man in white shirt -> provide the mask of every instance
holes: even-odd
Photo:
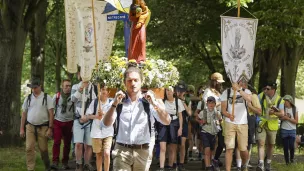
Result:
[[[20,128],[20,135],[22,138],[26,137],[26,158],[27,170],[31,171],[35,170],[35,163],[36,159],[35,154],[35,145],[37,141],[41,155],[41,157],[44,163],[46,170],[50,170],[50,164],[48,152],[48,138],[52,137],[53,122],[54,118],[52,98],[48,95],[42,91],[40,79],[38,78],[33,78],[30,84],[26,85],[31,88],[32,92],[24,101],[22,108],[23,109]],[[25,131],[25,126],[26,128],[26,134]]]
[[[242,79],[237,83],[233,83],[231,90],[228,89],[223,92],[220,98],[221,100],[221,107],[222,113],[225,117],[225,123],[224,127],[225,133],[226,155],[225,160],[226,158],[226,171],[230,171],[231,167],[232,159],[232,154],[235,147],[235,140],[237,137],[238,148],[240,152],[242,160],[242,171],[246,171],[247,169],[246,163],[248,155],[248,149],[247,151],[248,141],[248,125],[246,103],[251,103],[251,94],[250,90],[242,88],[245,86],[246,80]],[[234,104],[234,114],[232,114],[232,104],[234,92],[236,92],[236,98]],[[228,97],[226,96],[230,90]]]
[[[149,151],[149,145],[151,140],[152,130],[152,125],[154,125],[155,119],[165,125],[169,125],[171,119],[167,112],[165,112],[164,105],[161,100],[157,101],[152,93],[149,91],[144,99],[141,92],[141,86],[143,79],[143,75],[140,69],[133,67],[129,67],[124,74],[124,82],[127,90],[126,94],[120,90],[116,95],[111,107],[104,117],[100,127],[107,127],[112,126],[117,117],[117,127],[118,131],[114,150],[112,152],[113,162],[113,171],[119,171],[123,170],[130,171],[148,171],[149,158],[151,158],[151,154]],[[145,112],[144,105],[145,101],[149,101],[149,108],[150,116]],[[117,113],[116,109],[120,103],[122,103],[121,113]]]
[[[97,98],[93,101],[91,103],[86,113],[86,116],[82,116],[87,118],[88,119],[93,120],[91,132],[92,144],[93,152],[96,153],[96,163],[97,171],[102,171],[102,163],[104,157],[104,171],[109,171],[110,163],[110,152],[112,144],[112,138],[114,133],[114,129],[113,126],[112,126],[105,128],[100,128],[101,119],[111,106],[113,100],[108,98],[109,92],[107,88],[103,84],[101,87],[99,105],[98,102],[98,98]]]

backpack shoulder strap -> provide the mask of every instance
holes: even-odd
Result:
[[[57,114],[57,110],[60,97],[60,92],[58,92],[56,93],[55,106],[55,116]]]
[[[228,107],[229,101],[231,90],[229,87],[227,90],[227,100],[226,111],[228,111]]]
[[[45,104],[47,107],[47,95],[49,94],[45,93],[44,92],[44,97],[42,103],[43,106]]]
[[[118,133],[119,129],[120,115],[122,111],[123,103],[122,105],[121,103],[117,105],[116,112],[117,113],[116,124],[114,128],[117,128],[115,129],[114,130],[114,137],[115,139]]]
[[[57,107],[60,97],[60,94],[61,96],[60,92],[57,92],[56,95],[56,101],[55,102],[57,103],[55,103]]]
[[[203,109],[203,120],[207,121],[207,113],[208,115],[207,109]]]
[[[178,118],[178,100],[180,100],[176,97],[175,96],[175,100],[176,110],[176,114]]]
[[[264,102],[265,98],[265,93],[264,94],[263,92],[262,97],[260,101],[260,102],[262,109],[262,116],[265,110]]]
[[[98,103],[98,99],[97,97],[94,101],[94,106],[93,115],[96,115]]]
[[[292,110],[294,119],[295,119],[296,111],[296,107],[294,106],[293,105]]]
[[[29,94],[27,98],[27,102],[28,108],[30,106],[31,100],[31,95],[33,94]]]
[[[282,100],[282,97],[280,97],[277,103],[277,106],[275,107],[279,108],[279,106]]]
[[[146,102],[143,101],[142,103],[143,103],[144,110],[147,114],[147,118],[149,129],[150,137],[151,135],[151,126],[150,111],[150,104]]]

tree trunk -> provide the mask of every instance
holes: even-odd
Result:
[[[281,86],[280,93],[282,97],[287,94],[292,95],[290,96],[295,97],[295,85],[298,68],[298,65],[303,53],[304,46],[296,46],[292,48],[287,46],[286,47],[286,55],[283,59],[282,57],[281,79]]]
[[[0,138],[0,147],[10,146],[15,145],[21,145],[22,142],[19,136],[20,114],[20,100],[21,80],[22,62],[25,45],[27,34],[22,25],[21,20],[16,20],[12,20],[11,16],[14,16],[15,18],[21,18],[23,15],[25,5],[25,1],[11,2],[3,2],[1,9],[0,30],[0,71],[0,79],[1,77],[0,86],[0,126],[3,134]]]
[[[268,81],[269,82],[276,82],[277,77],[281,66],[281,59],[283,51],[282,52],[282,47],[277,48],[279,49],[267,49],[263,51],[261,51],[261,53],[259,56],[260,67],[259,74],[259,86],[258,90],[262,90],[262,89]]]
[[[40,0],[42,4],[41,5],[41,6],[37,11],[32,22],[32,26],[30,31],[31,49],[31,77],[39,77],[41,80],[42,87],[44,87],[44,70],[45,62],[44,47],[46,35],[46,12],[48,4],[47,0]]]
[[[41,6],[43,0],[35,1],[3,0],[1,1],[0,16],[0,79],[1,77],[0,86],[0,128],[4,133],[0,139],[0,147],[19,145],[23,144],[20,137],[19,139],[20,115],[20,106],[21,108],[20,100],[21,80],[21,76],[23,56],[27,34],[29,29],[29,26],[34,15]]]

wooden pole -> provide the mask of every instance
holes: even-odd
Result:
[[[94,29],[93,27],[94,35],[94,47],[95,51],[96,65],[96,69],[98,69],[98,60],[97,45],[96,31],[95,16],[94,0],[90,1],[92,2],[92,15],[93,25]],[[98,103],[96,112],[98,113],[98,112],[100,108],[100,85],[98,82],[97,88],[98,86],[97,91],[97,95]]]
[[[237,0],[238,12],[237,17],[240,17],[240,0]]]
[[[230,121],[234,121],[234,114],[235,107],[234,103],[235,105],[236,95],[236,90],[233,89],[233,95],[232,108],[232,117],[233,119]]]

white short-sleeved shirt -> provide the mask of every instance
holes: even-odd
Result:
[[[90,81],[89,84],[89,85],[87,89],[86,88],[86,93],[84,99],[82,98],[82,94],[78,91],[82,84],[82,82],[79,83],[72,86],[71,95],[71,101],[74,102],[75,108],[75,112],[76,116],[79,115],[81,115],[82,105],[82,101],[86,101],[91,98],[92,101],[97,97],[94,91],[94,87]],[[92,94],[89,93],[91,92]],[[83,91],[85,91],[84,89]]]
[[[151,139],[151,138],[148,125],[147,115],[145,111],[144,110],[143,102],[142,101],[142,97],[140,97],[137,101],[133,102],[132,103],[130,99],[125,100],[122,104],[123,104],[122,111],[120,115],[119,128],[118,133],[116,138],[116,142],[126,144],[145,144],[150,143]],[[154,129],[153,124],[154,126],[155,119],[161,123],[163,124],[159,118],[158,113],[157,113],[152,105],[151,104],[149,108],[150,110],[150,122],[152,127],[151,130],[152,137],[154,134]],[[113,121],[112,125],[117,117],[117,114],[116,109],[112,117]],[[113,127],[111,126],[113,125],[107,126],[105,126],[102,119],[101,126],[101,128],[106,127]]]
[[[234,104],[234,118],[235,116],[233,123],[229,118],[225,118],[225,121],[230,123],[237,124],[246,124],[248,123],[247,116],[247,111],[245,103],[245,99],[241,96],[239,92],[236,92],[236,100]],[[230,97],[228,101],[228,110],[227,112],[231,114],[232,112],[232,105],[233,91],[234,90],[230,89]],[[227,88],[222,94],[220,97],[222,103],[223,102],[227,101]],[[245,89],[244,92],[248,94],[251,94],[251,91],[247,89]]]
[[[165,102],[165,109],[168,114],[172,116],[173,115],[177,115],[176,108],[176,103],[174,98],[174,101],[171,102],[167,100]],[[181,100],[179,98],[178,101],[178,113],[179,113],[185,110],[184,106]]]
[[[296,128],[296,124],[293,123],[289,121],[285,120],[283,122],[282,120],[282,124],[281,128],[287,130],[295,130]],[[286,115],[289,114],[290,116],[290,118],[294,119],[294,116],[292,108],[285,108],[284,114]],[[296,112],[298,112],[298,110],[296,107]]]
[[[27,113],[27,120],[30,124],[35,125],[41,125],[49,121],[49,115],[48,110],[54,108],[52,99],[48,94],[47,97],[47,107],[45,101],[42,105],[44,97],[44,92],[41,92],[39,96],[37,97],[36,98],[33,94],[33,92],[30,97],[31,98],[30,102],[30,106],[28,106],[28,98],[25,98],[24,102],[22,106],[23,111]]]
[[[104,128],[100,128],[101,120],[97,119],[94,119],[92,123],[91,136],[91,138],[104,138],[109,137],[114,135],[114,130],[113,126],[108,127]],[[108,98],[106,102],[106,103],[102,104],[104,103],[100,102],[101,108],[104,114],[109,110],[112,104],[112,99],[110,99]],[[90,105],[87,111],[86,110],[86,114],[93,114],[94,112],[94,104],[95,100],[93,100]],[[96,114],[98,112],[97,108],[96,110]]]

